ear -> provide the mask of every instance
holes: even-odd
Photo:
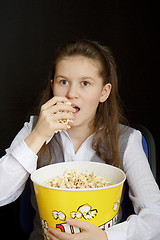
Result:
[[[108,98],[110,94],[112,86],[110,83],[108,83],[103,87],[101,95],[100,100],[101,103],[106,101]]]
[[[53,79],[51,79],[50,82],[52,90],[53,90]]]

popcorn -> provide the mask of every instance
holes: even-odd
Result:
[[[71,127],[69,124],[69,123],[73,122],[73,121],[69,119],[61,119],[56,122],[64,124],[66,125],[69,130]],[[62,104],[62,103],[67,105],[71,105],[71,103],[69,102],[57,102],[57,105]],[[68,111],[59,111],[56,113],[60,113],[64,112],[68,113]],[[60,130],[56,130],[55,133],[60,132],[62,131]]]
[[[95,172],[91,173],[87,170],[80,173],[77,172],[79,171],[72,169],[67,169],[62,176],[58,177],[60,176],[55,177],[49,181],[44,183],[46,184],[45,185],[53,187],[61,188],[76,189],[96,188],[104,187],[107,186],[111,185],[107,178],[100,176],[96,176],[96,174]]]

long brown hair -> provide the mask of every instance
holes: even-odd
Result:
[[[40,106],[50,99],[53,95],[53,91],[50,82],[52,78],[54,81],[54,76],[56,68],[57,63],[65,57],[76,56],[78,55],[93,59],[94,60],[99,62],[100,66],[99,73],[103,80],[103,85],[109,83],[113,86],[109,98],[104,102],[99,104],[97,109],[95,118],[94,123],[94,128],[95,132],[92,143],[92,147],[96,152],[99,157],[107,163],[118,167],[120,164],[120,159],[118,147],[119,128],[119,124],[122,119],[121,111],[118,105],[118,86],[116,65],[110,49],[106,46],[102,46],[97,42],[90,41],[86,40],[76,40],[74,41],[70,41],[68,42],[60,48],[58,50],[55,55],[51,66],[49,75],[48,84],[44,92],[43,97],[40,103]],[[43,151],[43,147],[39,153],[41,154]]]

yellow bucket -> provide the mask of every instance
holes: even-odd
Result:
[[[95,162],[81,162],[66,162],[49,165],[41,168],[32,173],[31,178],[33,182],[42,226],[44,233],[44,238],[48,239],[45,234],[46,234],[48,227],[56,228],[64,232],[73,233],[77,233],[82,230],[71,226],[66,223],[66,218],[71,218],[78,219],[83,221],[87,221],[105,230],[113,225],[117,223],[117,218],[120,202],[123,185],[126,178],[124,172],[120,169],[106,164]],[[44,183],[49,180],[56,176],[62,176],[66,169],[74,169],[79,171],[79,172],[87,170],[91,172],[96,172],[96,176],[104,176],[111,182],[110,186],[100,188],[80,189],[64,189],[47,186]]]

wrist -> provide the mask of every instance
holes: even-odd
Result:
[[[46,139],[42,137],[34,130],[33,130],[24,141],[31,150],[36,154],[37,154],[43,145],[45,143]]]

